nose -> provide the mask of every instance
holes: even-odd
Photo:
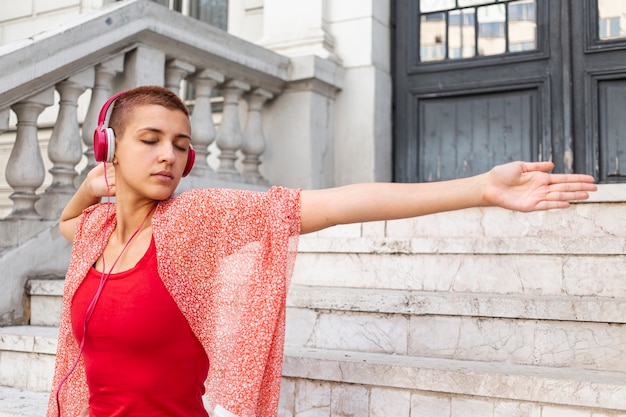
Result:
[[[161,149],[160,156],[160,160],[161,162],[165,162],[168,164],[172,164],[175,162],[176,156],[173,144],[168,142],[164,141],[162,146]]]

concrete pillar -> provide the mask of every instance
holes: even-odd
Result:
[[[138,86],[147,85],[152,85],[165,86],[165,52],[145,46],[138,46],[137,48],[127,53],[125,57],[124,67],[124,71],[117,76],[115,80],[114,89],[116,91],[128,90]]]
[[[277,52],[289,56],[300,56],[315,55],[325,59],[337,60],[334,50],[334,39],[330,32],[328,22],[328,0],[308,0],[304,1],[282,0],[265,0],[263,6],[263,37],[259,40],[259,44]]]
[[[268,181],[291,187],[312,188],[322,188],[334,185],[335,97],[342,85],[343,69],[334,62],[314,56],[292,58],[292,80],[285,91],[265,106],[263,118],[267,139],[267,147],[262,159],[261,172]]]

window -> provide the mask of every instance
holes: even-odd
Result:
[[[420,0],[419,5],[420,33],[420,62],[464,59],[483,56],[518,53],[537,49],[537,21],[536,0]]]
[[[598,38],[601,40],[608,40],[626,37],[626,3],[622,0],[597,0],[598,16]]]
[[[228,15],[228,0],[152,0],[155,2],[176,11],[212,25],[225,30],[227,29]]]

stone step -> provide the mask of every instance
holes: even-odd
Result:
[[[287,345],[285,350],[284,383],[281,415],[290,415],[290,407],[306,404],[314,399],[349,393],[356,389],[357,393],[350,396],[352,402],[370,404],[367,398],[379,398],[383,401],[393,400],[390,406],[392,410],[410,407],[402,412],[392,412],[386,415],[409,415],[411,407],[453,408],[469,402],[482,411],[475,415],[500,415],[510,417],[526,417],[532,415],[553,416],[574,415],[578,417],[596,417],[602,413],[607,416],[626,416],[626,379],[623,373],[476,361],[447,359],[299,347]],[[34,417],[43,415],[52,372],[51,364],[41,360],[41,355],[53,360],[56,341],[55,328],[40,326],[20,326],[0,329],[0,416]],[[29,375],[38,370],[37,387],[21,387],[24,375]],[[509,414],[487,413],[483,411],[511,407]],[[419,415],[434,415],[432,410],[423,409]],[[7,353],[22,353],[22,357],[6,356]],[[542,413],[545,408],[554,414]]]
[[[626,369],[626,319],[623,314],[626,309],[626,299],[613,299],[597,297],[494,296],[410,291],[292,286],[287,301],[287,321],[286,344],[296,346],[461,360],[486,361],[490,362],[603,371]]]
[[[46,414],[49,392],[38,392],[4,386],[0,386],[0,417],[42,417]]]
[[[338,287],[397,289],[429,291],[558,296],[597,296],[626,298],[626,282],[623,278],[623,265],[626,259],[622,252],[626,242],[621,238],[613,245],[621,251],[618,255],[604,252],[596,253],[592,248],[585,254],[573,254],[565,251],[557,252],[544,251],[545,241],[536,240],[532,243],[538,248],[531,252],[494,248],[499,241],[501,246],[517,245],[514,241],[494,238],[491,243],[484,243],[481,238],[472,240],[478,247],[472,248],[470,243],[461,244],[458,239],[408,239],[388,238],[384,239],[333,237],[303,238],[300,243],[292,284]],[[605,239],[598,239],[599,243],[587,243],[591,246],[600,246]]]
[[[0,386],[4,386],[32,391],[45,392],[49,391],[51,385],[57,341],[58,329],[54,327],[36,326],[15,326],[11,327],[0,327]]]
[[[286,409],[285,415],[295,415],[308,409],[316,409],[320,415],[347,415],[492,416],[521,417],[536,416],[549,417],[566,416],[571,417],[626,416],[626,379],[622,373],[589,371],[473,361],[466,361],[346,351],[336,351],[286,346],[283,370],[284,379],[282,401]],[[347,408],[352,412],[342,414]],[[373,407],[380,411],[374,414]]]
[[[30,299],[30,324],[34,326],[58,326],[60,319],[62,307],[62,299],[64,284],[64,279],[30,279],[26,285],[26,292]]]
[[[306,286],[292,285],[288,296],[287,344],[319,348],[380,352],[468,360],[480,360],[561,367],[565,366],[583,369],[610,370],[617,366],[626,369],[626,319],[622,312],[626,310],[626,298],[483,294]],[[46,326],[57,325],[60,314],[63,280],[31,280],[29,284],[31,298],[31,323]]]

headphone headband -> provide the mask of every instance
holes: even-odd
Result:
[[[99,128],[104,125],[109,108],[111,105],[117,98],[126,93],[126,91],[121,91],[123,92],[119,92],[108,99],[103,105],[100,111],[98,118],[98,128]]]

